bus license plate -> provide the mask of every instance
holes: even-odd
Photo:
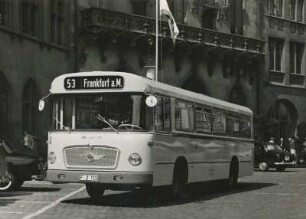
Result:
[[[81,175],[80,177],[80,181],[98,181],[98,176],[96,175]]]

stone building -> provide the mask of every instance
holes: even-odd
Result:
[[[158,77],[160,81],[197,92],[250,107],[257,113],[260,109],[258,102],[260,98],[260,76],[264,68],[264,47],[265,43],[262,39],[262,32],[260,26],[262,17],[258,16],[260,4],[256,1],[250,0],[169,0],[168,3],[178,25],[180,33],[174,46],[170,37],[167,22],[161,22],[160,27],[161,35],[159,44],[160,48],[159,73]],[[155,64],[155,37],[155,0],[136,0],[124,1],[118,0],[78,1],[81,12],[80,18],[82,33],[80,38],[83,43],[79,48],[80,53],[79,60],[79,69],[83,71],[94,70],[117,70],[130,72],[140,75],[144,75],[147,67]]]
[[[268,116],[279,121],[280,125],[279,136],[287,137],[295,134],[297,125],[306,120],[304,113],[306,109],[305,76],[305,0],[167,0],[181,33],[173,45],[165,17],[160,24],[160,40],[159,81],[250,107],[256,115]],[[125,71],[144,76],[148,66],[155,66],[155,0],[4,0],[0,0],[0,135],[9,137],[18,145],[25,131],[42,139],[47,133],[50,118],[48,109],[41,113],[37,111],[37,99],[48,94],[51,81],[55,76],[68,72],[100,70]]]
[[[262,2],[264,23],[263,34],[266,42],[266,61],[264,79],[264,94],[262,100],[262,112],[270,117],[274,118],[279,121],[280,125],[279,137],[290,137],[296,135],[296,126],[306,121],[306,85],[305,81],[306,65],[305,49],[306,37],[306,9],[304,0],[268,0]]]
[[[41,97],[48,94],[51,80],[56,76],[64,73],[68,71],[74,71],[73,58],[73,44],[73,21],[74,17],[72,13],[73,5],[70,0],[0,0],[0,136],[9,137],[16,146],[20,146],[22,138],[25,132],[38,137],[39,141],[46,134],[49,127],[49,111],[39,113],[37,109],[38,101]]]

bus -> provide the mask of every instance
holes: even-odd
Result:
[[[178,197],[182,197],[188,184],[192,183],[217,180],[224,180],[230,186],[235,186],[239,177],[252,175],[254,147],[253,134],[253,112],[248,108],[145,78],[134,74],[121,72],[96,71],[92,72],[71,73],[59,76],[53,80],[50,89],[51,127],[48,133],[48,158],[46,179],[51,182],[64,183],[84,183],[89,196],[93,199],[100,199],[106,190],[145,189],[161,186],[169,186],[173,194]]]

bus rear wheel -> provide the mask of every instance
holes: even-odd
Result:
[[[94,183],[87,183],[86,185],[86,189],[88,194],[91,198],[93,201],[97,201],[101,200],[102,197],[104,193],[105,189],[105,188],[102,184]]]

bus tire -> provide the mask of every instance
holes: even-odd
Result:
[[[94,183],[87,183],[86,185],[86,189],[88,194],[91,198],[93,201],[97,201],[101,200],[102,197],[104,193],[105,189],[105,188],[102,184]]]
[[[184,199],[188,198],[187,185],[188,171],[187,164],[185,160],[182,159],[177,161],[174,167],[172,183],[172,193],[175,199],[182,198],[180,199]]]
[[[229,189],[232,189],[236,187],[238,182],[239,170],[239,163],[237,158],[235,158],[237,157],[233,158],[230,165],[229,174],[227,185]]]

